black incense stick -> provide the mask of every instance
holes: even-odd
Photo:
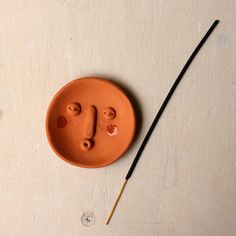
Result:
[[[105,224],[109,224],[111,218],[117,205],[120,198],[129,178],[130,178],[136,166],[145,147],[152,133],[160,118],[170,99],[182,78],[193,60],[201,48],[215,28],[219,22],[219,20],[215,20],[211,27],[209,29],[204,36],[195,49],[182,69],[180,73],[175,81],[166,97],[150,127],[138,151],[127,174],[124,182],[116,200],[111,212]]]

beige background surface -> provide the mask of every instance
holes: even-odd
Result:
[[[108,0],[96,1],[60,0],[40,1],[0,0],[0,236],[72,236],[76,235],[83,236],[143,236],[232,236],[236,235],[236,122],[236,84],[235,80],[236,64],[236,4],[235,0],[215,1],[195,0],[162,1],[114,1]],[[141,131],[134,144],[122,159],[109,167],[91,170],[73,167],[57,158],[48,145],[45,135],[44,123],[46,110],[51,99],[57,90],[72,79],[91,75],[96,75],[112,78],[122,84],[134,94],[142,110],[143,120]],[[191,66],[165,112],[146,149],[133,176],[128,185],[110,225],[106,226],[104,221],[143,137],[169,88],[192,51],[205,32],[216,18],[222,20],[219,25]],[[80,218],[85,211],[92,211],[96,218],[95,224],[88,228],[82,224]]]

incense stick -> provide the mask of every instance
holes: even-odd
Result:
[[[170,99],[184,75],[193,60],[201,48],[215,28],[219,22],[219,20],[215,20],[211,27],[209,29],[204,36],[195,49],[182,69],[180,73],[172,86],[165,99],[161,106],[152,123],[141,145],[135,157],[127,174],[124,182],[116,200],[110,213],[108,218],[107,219],[106,224],[109,224],[110,221],[117,205],[120,199],[125,187],[135,168],[146,145],[154,129],[160,118]]]

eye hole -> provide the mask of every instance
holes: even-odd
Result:
[[[73,102],[74,103],[70,103],[67,107],[67,113],[72,116],[76,116],[80,114],[81,110],[81,107],[79,103]]]
[[[69,106],[69,109],[72,111],[77,111],[78,109],[78,107],[73,106]]]
[[[103,114],[105,119],[107,120],[111,120],[115,118],[116,116],[116,112],[114,108],[112,107],[108,107],[104,109]]]

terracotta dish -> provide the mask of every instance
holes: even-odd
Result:
[[[71,82],[64,86],[54,97],[48,109],[46,120],[46,129],[48,140],[52,148],[59,157],[72,164],[82,167],[93,168],[107,166],[120,158],[130,145],[133,139],[135,132],[135,114],[131,103],[126,95],[118,86],[107,80],[99,78],[82,78]]]

